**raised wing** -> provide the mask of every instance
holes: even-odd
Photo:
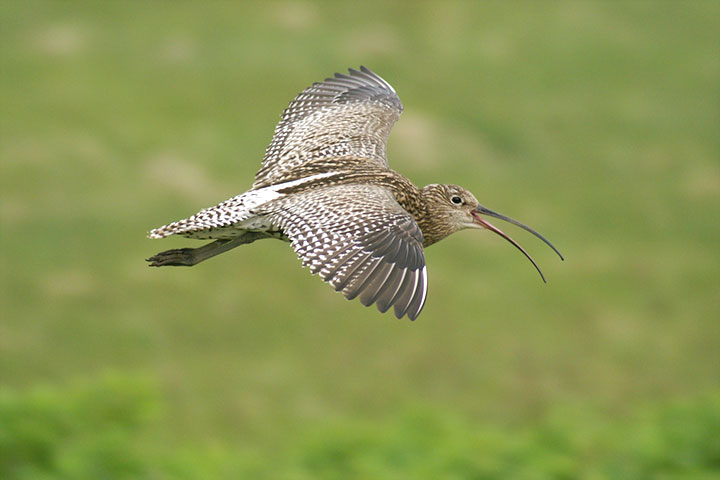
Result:
[[[391,193],[381,187],[370,185],[342,185],[316,189],[292,195],[292,199],[282,200],[272,208],[271,220],[282,229],[305,266],[350,299],[358,298],[366,306],[376,303],[379,310],[385,313],[392,305],[398,318],[407,315],[412,321],[418,316],[425,302],[427,291],[427,277],[423,247],[423,236],[416,222],[396,201]]]
[[[267,148],[261,169],[257,172],[253,189],[301,176],[295,171],[311,161],[326,158],[351,157],[371,160],[387,167],[386,150],[387,141],[390,131],[403,109],[402,103],[393,88],[383,79],[365,67],[360,67],[360,71],[349,68],[349,74],[336,73],[334,77],[312,85],[298,94],[284,111],[280,122],[276,127],[273,139]]]

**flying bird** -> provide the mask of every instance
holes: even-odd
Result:
[[[427,271],[423,249],[458,231],[470,228],[487,229],[501,236],[522,252],[532,263],[545,281],[542,272],[530,255],[516,242],[483,217],[493,217],[519,226],[542,240],[563,259],[562,255],[546,238],[526,225],[485,207],[466,188],[450,184],[432,184],[419,188],[403,175],[389,168],[386,151],[389,132],[403,111],[403,105],[392,86],[368,68],[360,67],[313,84],[297,95],[284,111],[250,189],[217,205],[204,209],[189,217],[152,230],[148,236],[155,239],[174,235],[215,241],[200,247],[168,250],[147,259],[151,266],[192,266],[241,245],[267,238],[275,238],[290,242],[303,264],[350,300],[357,297],[366,307],[374,303],[382,313],[393,307],[397,317],[417,318],[424,306],[427,294]]]

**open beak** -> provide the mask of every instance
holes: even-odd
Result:
[[[534,266],[539,273],[544,283],[547,282],[542,272],[532,257],[516,242],[510,237],[493,225],[479,216],[481,214],[486,215],[506,221],[522,228],[531,233],[540,239],[556,252],[560,259],[565,260],[560,252],[543,236],[531,228],[514,219],[498,213],[480,205],[475,209],[471,211],[474,221],[481,226],[498,234],[512,244],[524,254]]]

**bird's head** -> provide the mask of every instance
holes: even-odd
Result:
[[[422,192],[427,210],[427,220],[420,225],[425,237],[425,246],[430,245],[457,231],[469,228],[477,228],[490,230],[504,238],[522,252],[531,262],[540,274],[541,278],[545,281],[545,277],[534,260],[517,242],[482,217],[489,216],[506,221],[522,228],[539,238],[554,250],[560,258],[565,260],[558,250],[543,236],[531,228],[518,221],[489,209],[480,204],[471,192],[457,185],[447,184],[432,184],[423,188]]]

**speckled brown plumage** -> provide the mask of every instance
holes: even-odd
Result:
[[[429,185],[420,189],[405,177],[389,168],[386,156],[387,140],[391,129],[404,109],[399,97],[388,83],[367,68],[361,67],[314,84],[300,93],[285,110],[250,190],[217,205],[200,211],[191,217],[151,230],[149,238],[160,238],[175,235],[216,241],[199,248],[170,250],[149,258],[152,266],[193,265],[237,246],[265,238],[277,238],[289,241],[305,266],[350,299],[358,297],[365,306],[375,303],[382,313],[393,306],[397,317],[417,318],[424,305],[427,292],[427,272],[423,249],[463,228],[488,228],[503,236],[526,254],[518,244],[478,216],[485,214],[515,223],[548,242],[536,232],[518,222],[481,206],[470,192],[456,185]]]

